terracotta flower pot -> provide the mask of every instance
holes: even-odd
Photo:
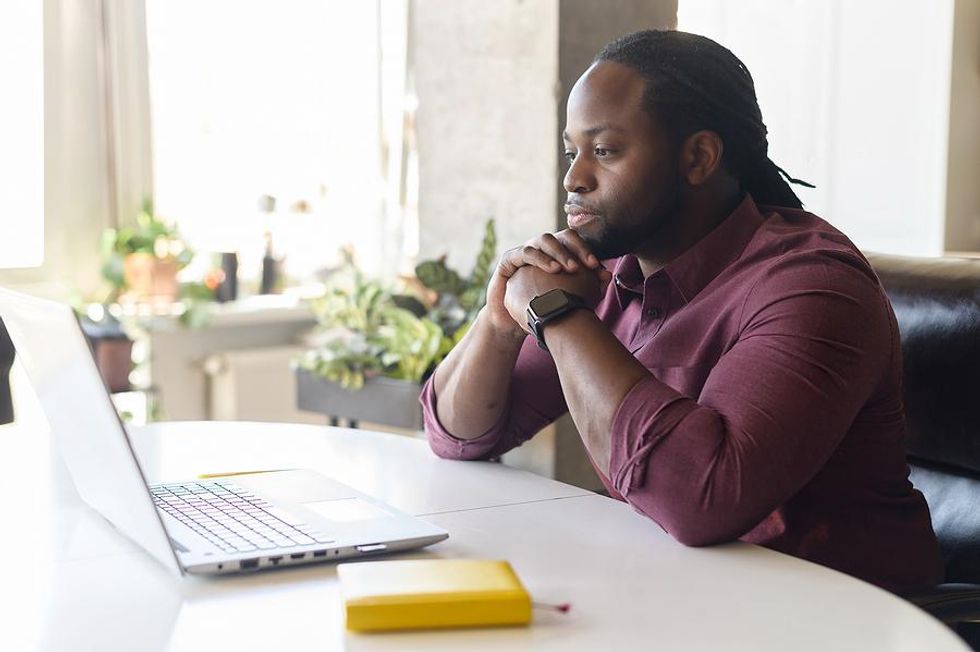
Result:
[[[127,288],[134,298],[141,301],[168,302],[175,301],[178,295],[177,273],[178,267],[177,261],[171,258],[161,259],[149,253],[134,253],[126,256],[124,260],[124,278]]]

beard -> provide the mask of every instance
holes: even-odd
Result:
[[[658,192],[659,197],[647,207],[631,206],[598,215],[593,229],[576,231],[599,260],[611,259],[634,253],[649,246],[664,230],[669,229],[678,216],[682,205],[680,182],[666,185]]]
[[[631,234],[631,229],[620,228],[612,226],[603,217],[600,230],[594,234],[579,233],[591,252],[600,260],[617,258],[630,253],[637,243],[636,239]]]

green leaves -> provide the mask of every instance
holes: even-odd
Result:
[[[386,349],[381,357],[382,364],[388,369],[387,376],[415,382],[420,382],[430,366],[434,365],[444,337],[439,326],[426,318],[419,318],[407,311],[398,308],[394,308],[386,312],[386,323],[378,329],[378,342]]]
[[[180,283],[179,290],[179,297],[185,307],[179,318],[180,323],[187,328],[201,328],[210,322],[214,306],[214,291],[203,283],[195,282]]]
[[[485,288],[489,280],[492,265],[494,261],[496,253],[496,239],[495,224],[493,218],[489,218],[486,222],[482,244],[472,273],[469,281],[471,286]]]
[[[463,297],[466,296],[467,310],[478,309],[484,305],[480,290],[484,290],[489,279],[496,252],[496,237],[494,220],[490,217],[485,224],[483,240],[472,272],[468,279],[464,279],[455,271],[446,265],[445,257],[420,263],[415,268],[416,277],[427,287],[441,294],[449,294],[458,298],[463,306]]]
[[[313,310],[320,324],[311,349],[296,362],[298,366],[348,389],[360,389],[368,378],[380,375],[419,383],[451,350],[465,334],[476,314],[485,303],[485,292],[496,254],[496,235],[493,218],[485,224],[482,244],[471,274],[467,279],[447,266],[445,257],[420,263],[415,269],[416,277],[425,287],[438,293],[434,306],[430,297],[425,305],[415,297],[394,294],[380,282],[366,279],[357,269],[348,255],[346,269],[334,277],[324,296],[313,303]]]
[[[459,295],[468,288],[469,283],[461,278],[458,273],[448,267],[445,263],[445,257],[437,260],[423,262],[416,266],[415,271],[417,278],[427,287],[440,293],[446,293],[454,295]]]
[[[486,286],[489,280],[496,255],[496,242],[495,221],[490,217],[485,224],[482,243],[473,269],[469,277],[465,279],[445,264],[445,256],[436,260],[425,261],[416,266],[416,276],[423,285],[439,293],[439,301],[430,313],[430,318],[441,325],[447,334],[454,331],[465,322],[472,320],[486,302]]]
[[[313,308],[320,324],[315,348],[309,351],[297,362],[298,366],[349,389],[359,389],[369,377],[378,375],[419,382],[444,354],[446,339],[439,325],[395,304],[390,291],[377,281],[367,280],[351,267],[346,277],[337,278],[322,298],[314,302]]]
[[[134,253],[145,253],[152,254],[159,258],[173,258],[181,269],[191,262],[194,252],[183,241],[176,226],[168,223],[154,214],[152,200],[146,199],[143,204],[143,209],[136,218],[134,225],[126,225],[117,229],[109,228],[102,233],[101,248],[103,263],[102,276],[113,288],[122,289],[125,285],[123,270],[125,257]]]

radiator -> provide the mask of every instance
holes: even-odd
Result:
[[[235,420],[250,421],[325,424],[327,419],[322,415],[297,409],[297,397],[296,380],[289,363],[303,352],[304,348],[297,346],[278,346],[271,347],[224,351],[210,356],[203,362],[207,380],[209,418],[216,420]]]

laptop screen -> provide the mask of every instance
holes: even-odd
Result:
[[[119,530],[147,550],[174,572],[182,572],[149,492],[139,463],[97,368],[77,318],[69,306],[0,289],[0,316],[6,325],[17,354],[29,377],[50,426],[55,446],[62,456],[82,499],[99,512]]]

